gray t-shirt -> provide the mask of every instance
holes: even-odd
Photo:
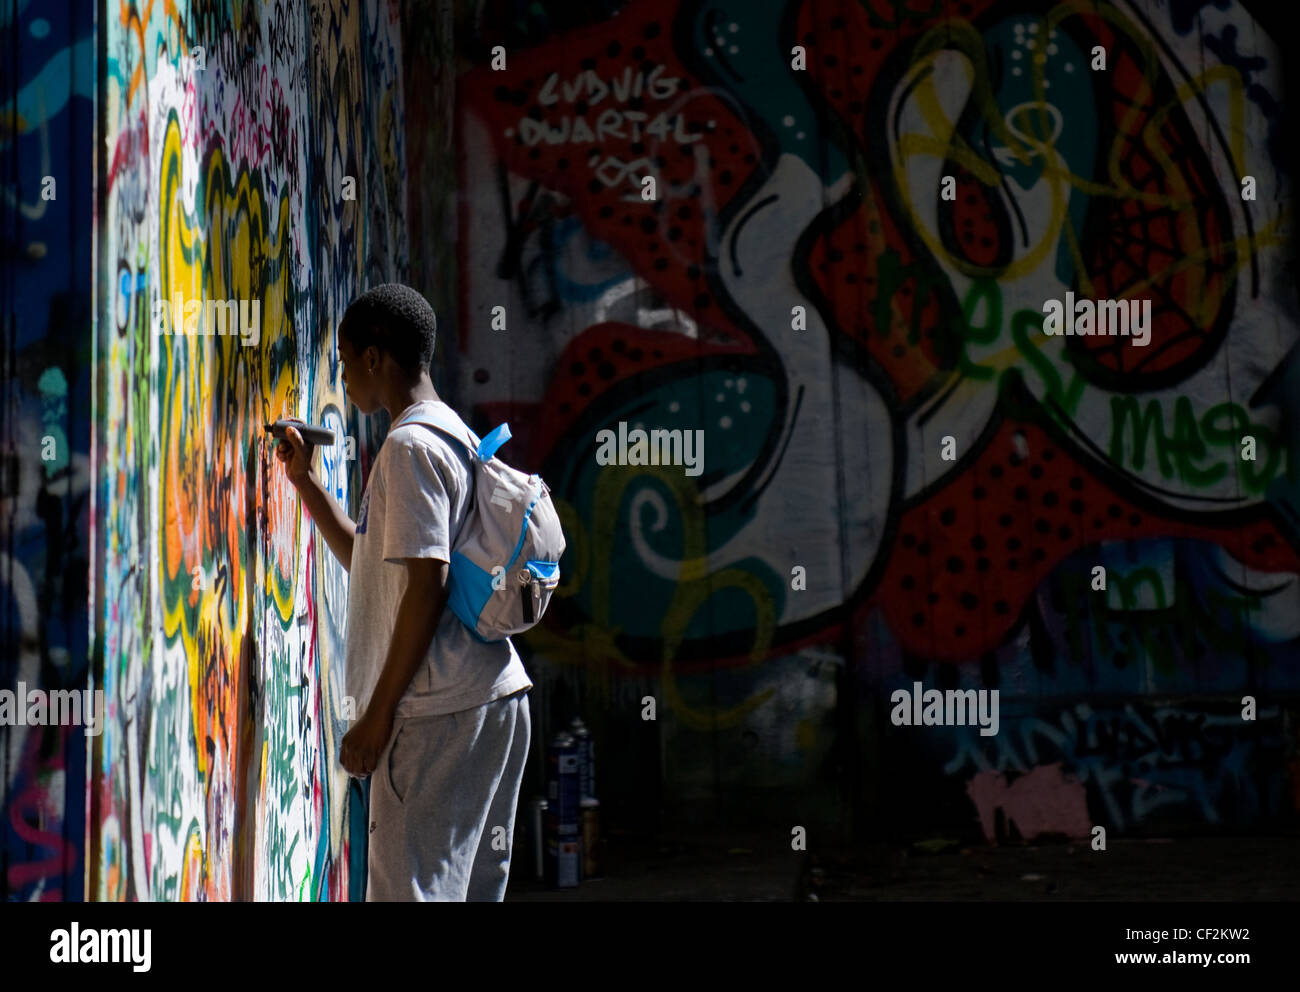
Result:
[[[385,663],[408,573],[402,558],[432,558],[450,561],[452,544],[471,506],[474,475],[464,448],[428,427],[414,424],[400,425],[388,434],[375,460],[361,504],[350,567],[345,659],[347,694],[354,697],[357,717],[363,715]],[[533,686],[510,639],[485,644],[477,639],[448,606],[444,610],[424,664],[417,670],[395,713],[398,718],[453,713],[476,707]],[[451,409],[439,401],[424,401],[402,411],[402,417],[422,407]]]

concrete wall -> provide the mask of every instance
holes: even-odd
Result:
[[[6,54],[0,61],[0,243],[5,261],[0,269],[0,560],[0,690],[69,691],[89,685],[87,587],[89,570],[92,281],[94,73],[93,3],[76,1],[51,12],[46,5],[13,0],[0,5],[0,33]],[[80,727],[19,725],[7,712],[0,736],[0,900],[55,900],[83,898],[87,739]]]
[[[1274,824],[1300,806],[1295,716],[1300,605],[1293,467],[1296,292],[1286,261],[1294,222],[1278,46],[1239,3],[1058,7],[1008,3],[640,2],[618,5],[484,4],[458,21],[455,48],[479,64],[459,79],[461,400],[485,425],[508,419],[517,432],[508,455],[543,471],[572,531],[561,598],[533,647],[549,696],[547,733],[576,710],[595,723],[618,771],[600,781],[612,813],[694,805],[751,818],[767,793],[777,820],[857,813],[860,829],[1083,834],[1092,822],[1122,832]],[[1153,301],[1152,343],[1040,335],[1044,301],[1069,292]],[[999,688],[1001,733],[892,726],[888,694],[919,680],[928,688]],[[596,432],[619,424],[705,430],[705,472],[596,465]],[[639,719],[644,692],[660,699],[659,723]],[[1242,722],[1243,693],[1256,695],[1258,719]],[[485,64],[499,43],[509,58],[501,72]],[[1106,592],[1091,589],[1094,565],[1108,569]],[[806,71],[790,71],[794,45],[806,51]],[[1255,438],[1256,460],[1242,460],[1241,436]],[[955,201],[942,199],[943,176],[955,178]]]
[[[362,287],[406,277],[404,110],[399,12],[395,3],[280,0],[269,3],[111,4],[103,26],[106,49],[103,119],[107,155],[100,237],[98,320],[101,474],[98,480],[103,685],[113,710],[93,752],[90,895],[107,899],[345,898],[359,893],[365,845],[353,841],[347,776],[337,766],[346,575],[320,543],[272,455],[261,424],[289,414],[324,423],[356,439],[354,460],[329,452],[318,469],[344,504],[355,506],[375,440],[346,404],[339,381],[335,328],[345,306]],[[260,335],[223,336],[159,334],[154,305],[180,298],[258,301]]]

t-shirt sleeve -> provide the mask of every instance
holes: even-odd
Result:
[[[408,440],[391,451],[385,478],[385,523],[383,539],[383,555],[386,560],[409,558],[433,558],[450,562],[450,527],[452,500],[441,455],[435,447]]]

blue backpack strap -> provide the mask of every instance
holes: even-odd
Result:
[[[512,436],[507,423],[502,423],[485,435],[478,447],[478,457],[483,461],[489,461],[498,449]]]
[[[390,431],[401,425],[416,423],[434,428],[456,440],[483,461],[489,461],[495,453],[511,436],[508,425],[504,423],[498,426],[481,440],[458,417],[450,416],[440,407],[436,407],[432,412],[415,414],[404,417],[390,427]]]

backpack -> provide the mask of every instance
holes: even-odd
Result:
[[[419,413],[402,418],[390,428],[413,423],[429,427],[461,444],[467,451],[475,484],[467,515],[451,546],[448,606],[480,642],[495,642],[530,629],[541,619],[560,580],[559,560],[567,545],[549,489],[538,474],[527,475],[492,456],[512,435],[504,422],[480,440],[457,415],[441,407],[430,413]]]

